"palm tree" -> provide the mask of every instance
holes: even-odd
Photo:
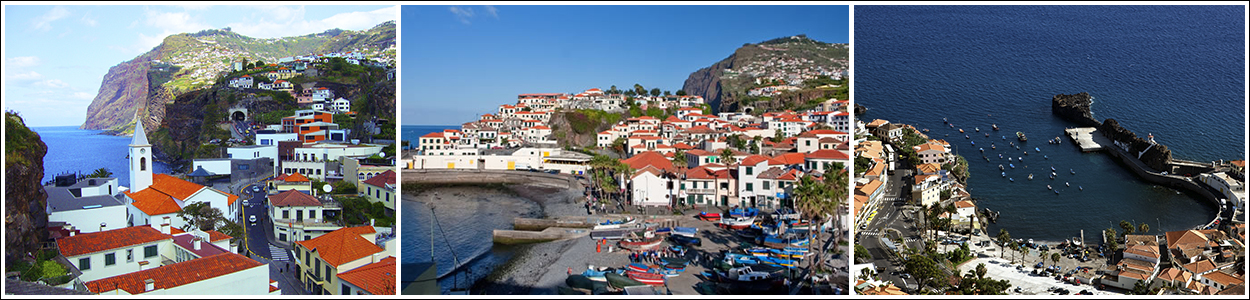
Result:
[[[848,188],[849,182],[847,169],[843,164],[835,162],[823,175],[824,185],[826,186],[827,198],[834,211],[833,216],[834,224],[838,226],[833,232],[836,236],[835,242],[841,242],[842,238],[841,217],[844,215],[839,210],[848,198],[849,194]]]
[[[809,252],[816,253],[816,259],[809,261],[809,270],[815,270],[816,264],[823,260],[823,247],[816,248],[816,252],[812,252],[812,245],[818,242],[820,239],[812,234],[812,229],[822,217],[830,213],[832,206],[834,210],[836,207],[830,205],[831,202],[824,198],[827,193],[823,184],[818,182],[809,175],[805,175],[799,179],[799,185],[795,187],[794,192],[796,210],[809,219],[808,236],[809,240],[808,247]]]
[[[1057,265],[1061,257],[1062,257],[1060,253],[1052,253],[1050,257],[1053,263],[1052,265]]]
[[[1149,231],[1150,228],[1147,223],[1144,222],[1139,224],[1137,232],[1144,234]]]
[[[680,168],[688,168],[687,156],[684,151],[680,150],[676,150],[672,159],[674,166]]]
[[[1041,251],[1039,256],[1040,260],[1039,263],[1043,263],[1047,260],[1049,251]]]
[[[105,178],[112,177],[113,173],[106,168],[100,168],[95,170],[91,173],[87,175],[86,174],[86,178]]]
[[[1011,239],[1009,232],[1005,229],[1000,229],[1000,230],[997,236],[997,241],[1004,247],[1004,251],[1000,252],[1000,258],[1004,258],[1003,257],[1006,251],[1005,246],[1008,245]]]
[[[975,270],[978,281],[982,280],[987,273],[987,268],[984,263],[979,263],[976,268]]]
[[[1013,256],[1011,260],[1012,263],[1014,263],[1019,251],[1019,243],[1013,240],[1009,244],[1010,249],[1013,250]]]

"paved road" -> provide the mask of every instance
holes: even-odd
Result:
[[[271,224],[266,212],[266,193],[263,188],[263,183],[254,184],[262,189],[258,192],[254,192],[250,187],[245,188],[244,196],[250,195],[243,207],[243,220],[246,233],[245,254],[257,261],[269,264],[270,272],[270,278],[279,282],[279,286],[283,295],[303,295],[308,294],[294,272],[294,263],[291,257],[291,251],[276,244],[272,241]],[[252,215],[257,217],[257,222],[253,223],[249,220]]]

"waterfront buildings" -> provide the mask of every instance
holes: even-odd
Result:
[[[393,242],[384,247],[377,245],[377,233],[373,226],[359,226],[339,229],[312,239],[296,242],[295,253],[296,272],[301,282],[315,295],[347,295],[360,293],[379,294],[388,293],[393,294],[395,289]],[[388,265],[392,268],[390,273],[385,272]]]

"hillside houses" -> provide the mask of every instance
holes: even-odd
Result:
[[[616,148],[624,153],[621,162],[632,168],[630,174],[620,174],[629,204],[639,206],[741,206],[776,208],[792,205],[792,192],[799,179],[808,174],[818,178],[829,172],[834,172],[833,165],[850,166],[849,134],[828,128],[849,128],[849,114],[843,111],[776,112],[757,115],[738,113],[705,114],[698,106],[703,104],[702,97],[669,95],[665,96],[640,96],[632,98],[636,105],[662,108],[673,113],[663,117],[641,116],[626,118],[595,134],[594,146],[605,149]],[[495,110],[461,126],[460,130],[450,129],[418,137],[415,155],[406,156],[407,167],[412,169],[547,170],[561,173],[584,174],[591,156],[557,148],[547,121],[557,109],[594,109],[610,112],[621,104],[616,101],[625,97],[595,89],[573,94],[549,93],[519,94],[515,104],[502,104]]]

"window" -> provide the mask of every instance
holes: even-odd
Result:
[[[126,261],[129,262],[133,262],[134,260],[133,249],[127,249],[126,252]]]
[[[753,191],[753,184],[751,183],[746,183],[746,191]]]
[[[107,253],[109,254],[105,254],[104,258],[105,262],[105,266],[110,266],[116,264],[116,254],[114,253]]]
[[[288,210],[283,210],[282,213],[282,219],[288,219],[290,218],[289,213],[290,215],[290,211]]]
[[[763,188],[765,190],[769,190],[770,188],[770,182],[768,181],[763,181],[762,189]]]
[[[79,259],[78,267],[80,271],[83,271],[90,270],[91,267],[90,262],[90,257],[85,257]]]
[[[283,233],[279,233],[279,241],[287,241],[287,234]]]
[[[148,246],[144,247],[144,256],[145,258],[149,258],[154,257],[158,255],[157,250],[157,246],[155,245],[150,245],[152,246]]]
[[[346,284],[342,284],[340,295],[348,295],[352,292],[351,291],[350,287]]]
[[[753,167],[746,167],[745,169],[746,175],[753,175]]]
[[[140,171],[145,171],[146,169],[146,157],[141,157],[139,162],[140,164]]]

